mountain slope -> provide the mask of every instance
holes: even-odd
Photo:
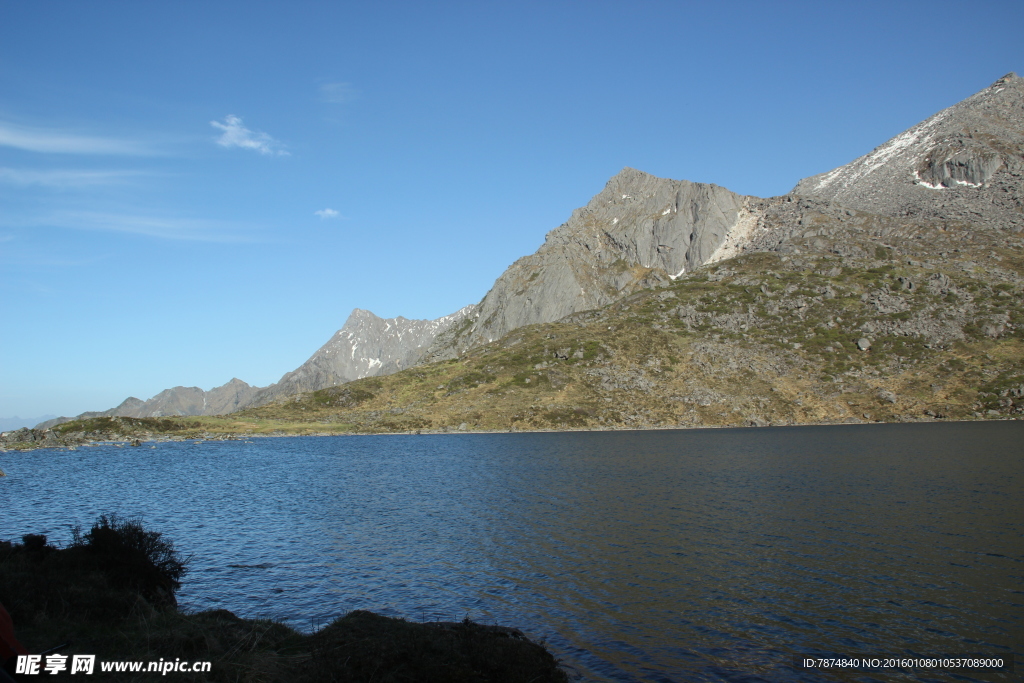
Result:
[[[692,426],[834,421],[997,417],[1024,414],[1024,242],[1021,238],[1021,143],[1024,133],[1024,84],[1013,75],[927,120],[845,167],[800,182],[790,196],[763,200],[652,177],[627,169],[547,240],[537,254],[518,261],[501,277],[458,338],[438,338],[463,352],[456,363],[425,365],[385,379],[322,392],[240,415],[312,418],[316,416],[366,432],[406,429]],[[660,206],[675,189],[707,201],[691,203],[690,239],[681,241],[677,224],[660,233],[656,215],[670,216],[686,202]],[[602,294],[584,296],[591,281],[605,287],[612,304],[582,312]],[[568,312],[560,321],[516,327],[534,318]],[[569,300],[535,311],[562,290]],[[628,263],[617,283],[614,262]],[[706,250],[697,236],[711,236]],[[642,210],[630,211],[639,195]]]
[[[934,115],[852,162],[828,172],[801,180],[791,193],[824,199],[849,207],[888,216],[915,216],[953,220],[994,220],[1014,231],[1024,230],[1024,80],[1011,73],[980,92]]]
[[[433,320],[411,320],[401,317],[383,319],[366,310],[355,308],[341,329],[300,367],[286,374],[276,383],[258,391],[249,402],[253,405],[260,405],[280,397],[342,384],[359,378],[393,373],[418,363],[438,334],[459,323],[473,312],[474,306],[467,306],[452,314]]]
[[[491,343],[469,349],[456,360],[422,365],[385,377],[377,377],[301,395],[235,414],[239,425],[302,423],[307,430],[365,432],[682,427],[1024,418],[1024,239],[993,225],[882,216],[808,198],[783,197],[759,201],[752,209],[760,216],[757,236],[742,255],[709,265],[658,286],[637,291],[604,308],[573,314],[559,321],[522,327]]]
[[[727,238],[752,226],[751,216],[745,208],[748,198],[714,185],[659,178],[628,167],[609,180],[605,188],[585,206],[574,211],[567,222],[549,233],[538,251],[515,262],[499,278],[475,310],[472,322],[457,330],[458,334],[441,335],[427,357],[432,360],[455,357],[462,350],[497,339],[524,325],[554,321],[570,314],[603,306],[631,292],[691,271],[712,259]]]
[[[146,429],[190,437],[250,433],[325,433],[792,425],[813,423],[930,421],[946,419],[1024,419],[1024,239],[993,224],[886,217],[809,198],[783,197],[759,201],[751,208],[760,216],[756,236],[744,253],[626,296],[603,309],[579,312],[556,322],[523,326],[497,341],[470,349],[456,360],[419,365],[397,373],[288,397],[221,418],[183,419],[136,425],[103,425],[96,421],[63,425],[53,434],[13,434],[9,440],[52,443],[104,427],[134,436]]]

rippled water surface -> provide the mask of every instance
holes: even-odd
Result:
[[[275,616],[304,629],[356,608],[418,620],[469,618],[521,627],[587,680],[717,681],[954,680],[950,675],[840,674],[795,670],[791,657],[798,653],[909,653],[1024,652],[1024,422],[962,424],[879,425],[692,431],[275,438],[250,442],[162,443],[153,448],[101,447],[0,454],[0,538],[34,532],[65,543],[75,522],[86,527],[103,511],[139,516],[195,558],[179,599],[191,609],[224,607],[244,616]],[[958,680],[1014,680],[1014,674],[973,674]]]

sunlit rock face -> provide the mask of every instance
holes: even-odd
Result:
[[[366,310],[355,308],[343,326],[299,368],[284,375],[278,383],[260,390],[254,397],[250,404],[261,405],[283,396],[330,387],[361,378],[398,372],[419,362],[438,334],[472,314],[474,306],[467,306],[452,314],[433,320],[410,320],[403,317],[384,319]]]
[[[737,227],[750,222],[745,207],[747,198],[719,186],[660,178],[628,167],[609,180],[604,189],[585,206],[574,211],[567,222],[550,232],[538,251],[515,262],[499,278],[475,310],[472,325],[460,330],[461,334],[442,334],[428,356],[429,360],[455,356],[459,350],[494,340],[521,326],[558,320],[572,313],[601,307],[636,289],[676,277],[707,262]]]
[[[801,180],[791,193],[824,199],[849,207],[889,216],[917,216],[928,218],[975,220],[980,214],[1013,231],[1024,230],[1024,79],[1011,73],[980,92],[932,116],[850,163],[828,172]]]

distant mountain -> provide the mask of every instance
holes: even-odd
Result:
[[[180,386],[165,390],[145,402],[131,396],[115,408],[97,415],[136,417],[162,417],[174,415],[186,416],[223,414],[232,412],[249,403],[258,389],[237,378],[234,378],[224,385],[205,391],[197,387],[184,387]]]
[[[258,389],[234,377],[224,385],[205,391],[197,387],[184,387],[180,386],[165,390],[145,402],[135,397],[129,397],[116,407],[105,411],[83,413],[74,418],[61,417],[42,422],[36,428],[45,428],[75,419],[111,416],[136,417],[153,417],[215,415],[230,413],[250,404]]]
[[[43,421],[52,419],[56,417],[55,415],[44,415],[33,418],[21,418],[17,416],[6,418],[0,418],[0,432],[17,429],[24,427],[31,427]]]
[[[828,172],[800,180],[791,194],[825,199],[847,207],[895,217],[914,217],[975,221],[982,215],[1016,230],[1024,228],[1024,80],[1012,72],[980,92],[934,115],[852,162]]]
[[[261,405],[283,396],[329,387],[366,377],[393,373],[417,364],[439,334],[472,316],[476,307],[471,305],[435,320],[411,320],[401,317],[383,319],[366,310],[355,308],[341,329],[300,367],[282,377],[280,381],[256,392],[250,403],[254,405]]]

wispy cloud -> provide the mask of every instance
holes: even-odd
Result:
[[[323,209],[315,211],[314,214],[322,219],[331,219],[340,217],[340,213],[334,209],[328,208]]]
[[[323,100],[332,103],[341,104],[349,102],[357,98],[359,93],[349,82],[332,82],[322,84],[318,87]]]
[[[27,127],[0,121],[0,146],[11,147],[28,151],[44,153],[120,155],[147,155],[155,153],[148,146],[136,141],[78,135],[58,130]]]
[[[37,218],[13,227],[48,226],[79,230],[114,232],[144,235],[161,239],[229,243],[256,241],[242,225],[225,221],[84,211],[64,211]]]
[[[81,170],[56,170],[40,171],[0,167],[0,183],[21,186],[42,186],[56,188],[68,188],[114,184],[123,182],[133,176],[138,176],[143,174],[137,171],[103,171]]]
[[[245,149],[251,149],[265,155],[289,155],[287,151],[283,149],[284,145],[265,133],[250,130],[244,126],[241,118],[234,115],[228,115],[223,122],[211,121],[210,125],[222,131],[221,135],[215,142],[224,147],[239,147]]]

